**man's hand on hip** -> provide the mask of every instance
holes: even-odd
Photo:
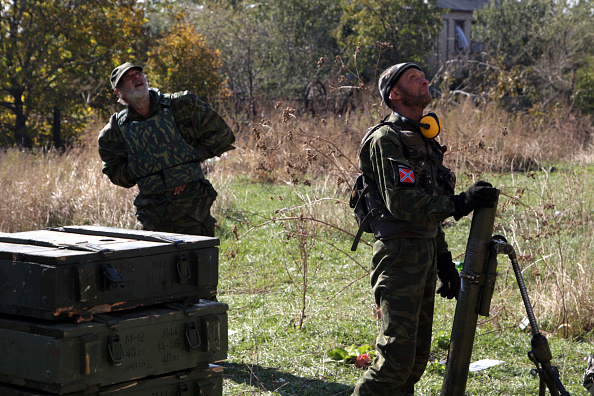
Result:
[[[178,195],[185,190],[186,186],[186,184],[182,184],[182,185],[174,187],[173,191],[173,195],[176,196]]]

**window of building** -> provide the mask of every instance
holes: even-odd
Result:
[[[465,21],[455,21],[455,51],[457,52],[461,52],[465,50],[466,50],[469,45],[468,39],[467,38],[464,32],[464,27]]]

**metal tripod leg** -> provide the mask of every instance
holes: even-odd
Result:
[[[501,244],[497,251],[507,254],[511,262],[525,307],[530,324],[533,336],[531,342],[532,349],[528,354],[529,359],[535,363],[537,367],[536,371],[540,378],[540,395],[544,396],[544,383],[547,386],[552,396],[570,396],[563,386],[559,378],[559,374],[557,368],[551,365],[552,355],[548,344],[548,340],[540,332],[528,294],[517,258],[513,248],[502,236],[497,236],[493,238],[493,243]]]
[[[560,381],[558,371],[550,362],[552,358],[547,339],[540,333],[516,256],[513,248],[503,236],[492,236],[496,207],[492,208],[478,208],[474,213],[465,255],[464,269],[460,272],[461,286],[458,296],[455,315],[450,340],[450,345],[441,393],[441,396],[465,396],[466,386],[478,315],[488,316],[497,274],[497,255],[506,254],[511,260],[533,333],[529,357],[538,367],[532,370],[540,375],[540,395],[545,396],[547,386],[553,396],[569,396]]]

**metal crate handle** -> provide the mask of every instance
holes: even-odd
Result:
[[[120,366],[122,362],[125,358],[125,353],[122,344],[121,344],[119,335],[115,334],[109,336],[108,343],[108,348],[109,354],[114,366]]]
[[[189,261],[186,255],[177,255],[176,258],[176,266],[179,279],[179,283],[184,283],[192,277],[192,275]]]
[[[185,330],[186,342],[187,350],[192,350],[196,349],[201,346],[201,340],[200,335],[196,326],[195,322],[187,322],[185,325]]]
[[[119,287],[123,287],[126,285],[125,278],[110,264],[102,264],[102,272],[105,278],[105,287],[108,291],[111,288],[117,289]]]

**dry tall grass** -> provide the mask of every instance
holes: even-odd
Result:
[[[4,193],[0,209],[0,232],[19,232],[53,226],[76,224],[97,224],[125,228],[133,228],[136,222],[133,202],[135,188],[130,190],[116,187],[101,173],[101,163],[95,147],[79,147],[62,154],[56,152],[42,153],[22,152],[15,149],[5,151],[0,154],[0,187]]]
[[[592,140],[594,129],[590,117],[578,117],[562,107],[547,115],[510,114],[494,106],[475,107],[470,101],[454,104],[443,101],[435,104],[433,110],[442,116],[445,128],[439,140],[449,148],[445,161],[459,175],[461,189],[488,172],[487,178],[503,190],[496,232],[503,234],[516,249],[531,287],[530,292],[538,316],[544,319],[544,327],[551,331],[559,330],[566,335],[587,333],[594,329],[594,308],[589,302],[594,289],[591,261],[594,245],[591,173],[575,172],[572,168],[578,169],[594,161]],[[315,196],[346,199],[346,193],[357,171],[357,151],[360,139],[368,127],[382,120],[377,107],[367,106],[358,111],[331,117],[301,115],[287,104],[281,104],[260,122],[251,125],[251,130],[244,135],[245,145],[236,160],[239,166],[227,165],[252,180],[293,184],[312,184],[317,187]],[[502,277],[501,291],[494,300],[494,320],[507,316],[519,323],[525,313],[523,306],[509,307],[509,301],[517,301],[518,292],[511,267],[505,258],[500,260]],[[349,210],[344,201],[340,214],[335,205],[331,211],[317,209],[315,217],[347,229],[352,220],[343,213]],[[570,169],[560,175],[556,170],[560,165]]]
[[[592,196],[594,184],[591,180],[594,168],[584,172],[577,163],[575,168],[552,173],[546,169],[542,171],[508,175],[500,186],[502,190],[495,232],[503,235],[514,246],[528,284],[531,300],[539,317],[545,320],[545,328],[562,336],[573,336],[591,332],[594,328],[594,307],[590,302],[594,287],[594,272],[591,267],[594,256],[594,216]],[[500,291],[497,301],[498,309],[512,311],[516,321],[521,321],[523,313],[522,307],[510,307],[509,303],[517,293],[518,288],[510,265],[500,260]]]
[[[537,170],[549,163],[563,161],[588,160],[589,155],[591,159],[594,130],[591,117],[578,117],[567,109],[558,108],[555,112],[538,116],[508,113],[495,107],[479,108],[472,105],[470,100],[456,106],[439,104],[435,111],[442,116],[446,130],[443,139],[451,149],[448,160],[451,167],[459,170],[507,172],[517,170],[524,171]]]
[[[486,172],[500,172],[537,170],[548,164],[561,161],[591,162],[593,149],[594,126],[591,117],[577,115],[566,108],[558,108],[547,114],[508,113],[494,105],[477,107],[469,100],[455,103],[446,98],[435,102],[430,110],[440,115],[445,129],[437,139],[449,148],[445,161],[455,171]],[[357,107],[342,114],[325,114],[313,116],[295,109],[294,103],[279,103],[260,112],[260,119],[244,123],[240,135],[240,153],[235,159],[239,168],[252,179],[271,182],[290,181],[291,176],[299,183],[299,175],[309,178],[332,173],[339,183],[352,172],[356,172],[359,141],[368,128],[381,121],[388,113],[387,109],[377,102],[370,91],[365,90],[359,100]]]
[[[592,250],[594,245],[592,191],[594,185],[579,168],[594,161],[592,143],[593,129],[591,119],[578,117],[560,108],[557,113],[537,117],[526,114],[509,114],[493,106],[477,108],[469,102],[457,104],[438,102],[433,109],[444,120],[444,130],[438,139],[450,148],[446,155],[446,163],[461,177],[479,178],[485,171],[502,178],[503,197],[500,201],[500,221],[496,232],[503,233],[515,247],[528,276],[535,288],[530,290],[539,315],[554,327],[566,323],[580,333],[594,329],[594,307],[589,303],[593,291]],[[210,165],[209,176],[220,193],[214,208],[216,215],[231,207],[241,206],[229,187],[238,179],[262,182],[312,186],[303,197],[305,213],[319,221],[352,232],[354,225],[345,201],[352,181],[357,171],[358,143],[368,127],[380,121],[379,109],[369,97],[359,108],[340,115],[331,114],[312,116],[293,109],[290,103],[280,103],[262,113],[259,122],[246,122],[238,134],[238,148]],[[4,194],[0,206],[0,232],[15,232],[69,224],[96,224],[126,228],[135,227],[133,200],[137,190],[115,187],[101,172],[101,163],[95,147],[96,134],[91,133],[82,145],[63,154],[21,152],[13,148],[0,152],[0,186]],[[495,310],[521,312],[521,308],[507,306],[507,298],[516,291],[508,273],[502,273],[500,298],[493,301]],[[556,174],[551,168],[560,164],[575,169],[564,173],[565,184],[561,186],[552,182]],[[296,210],[285,215],[296,215]]]

